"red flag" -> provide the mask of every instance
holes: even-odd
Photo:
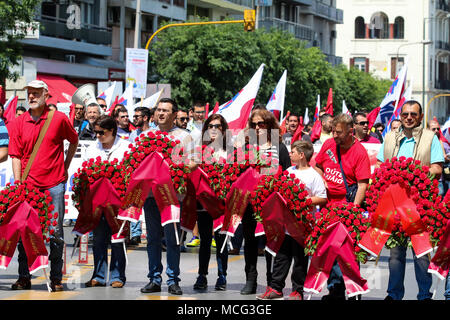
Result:
[[[107,113],[109,116],[113,116],[113,112],[116,105],[117,103],[118,105],[118,97],[117,95],[114,101],[111,106],[107,112]]]
[[[290,112],[288,109],[286,116],[282,121],[282,122],[280,126],[280,134],[283,135],[285,134],[287,130],[286,127],[286,120],[289,118]]]
[[[333,115],[333,97],[332,88],[330,88],[329,91],[325,112],[331,115]]]
[[[16,109],[18,100],[18,96],[15,96],[8,105],[5,112],[4,113],[3,118],[5,119],[5,123],[7,123],[13,121],[15,118]]]
[[[303,119],[303,117],[299,117],[299,123],[297,128],[293,136],[291,141],[291,145],[296,141],[301,139],[302,135],[302,132],[304,128]]]
[[[69,115],[70,123],[74,124],[72,123],[74,123],[75,113],[75,104],[71,104],[70,107],[70,111]]]
[[[313,143],[319,139],[321,135],[321,133],[322,125],[320,120],[316,120],[311,131],[311,140]]]
[[[0,103],[3,104],[6,102],[6,93],[4,87],[0,85]]]
[[[212,114],[218,113],[217,112],[219,109],[219,102],[216,102],[216,103],[212,112]]]
[[[369,129],[371,129],[375,122],[379,113],[380,109],[380,107],[375,107],[371,112],[367,114],[367,119],[369,122]]]

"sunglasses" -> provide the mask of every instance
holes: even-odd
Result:
[[[415,112],[403,112],[405,113],[401,113],[401,117],[404,118],[408,118],[406,117],[411,116],[413,118],[417,118],[419,114]]]
[[[215,124],[209,124],[208,127],[208,129],[213,129],[211,128],[219,129],[223,126],[219,124],[213,125]]]
[[[75,110],[84,110],[84,108],[75,108]]]
[[[106,133],[105,132],[104,130],[96,131],[94,129],[95,134],[101,136],[102,136]]]
[[[357,124],[362,126],[370,124],[369,123],[369,121],[362,121],[358,123]]]
[[[141,115],[133,115],[133,119],[141,117],[144,117]]]
[[[441,129],[437,128],[434,128],[430,130],[434,131],[439,131]]]
[[[182,122],[188,121],[190,119],[187,117],[181,117],[176,119],[180,120]]]
[[[100,104],[98,105],[102,108],[106,108],[108,106],[104,104]]]
[[[261,127],[265,126],[266,122],[265,124],[265,121],[260,121],[258,122],[253,122],[251,123],[252,127],[256,127],[257,126]]]

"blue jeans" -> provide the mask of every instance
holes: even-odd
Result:
[[[152,196],[151,198],[147,198],[144,204],[144,210],[147,232],[147,248],[149,272],[147,276],[151,282],[161,286],[163,266],[161,262],[162,258],[162,238],[163,232],[165,237],[167,250],[166,255],[167,264],[166,269],[166,273],[168,277],[167,285],[177,284],[180,280],[179,276],[180,272],[180,247],[176,241],[175,229],[173,223],[168,223],[163,227],[161,224],[161,218],[159,209],[154,198]],[[179,222],[176,226],[178,234],[179,232]]]
[[[450,273],[449,273],[446,278],[445,286],[445,290],[444,294],[445,300],[450,300]]]
[[[406,263],[406,252],[407,248],[402,246],[397,246],[397,247],[390,249],[389,270],[388,295],[395,300],[403,300],[405,290],[404,286],[404,282]],[[431,273],[428,273],[429,260],[426,254],[418,259],[413,250],[413,256],[415,275],[419,290],[416,299],[421,300],[432,297],[430,290],[432,283],[432,277]]]
[[[107,249],[111,239],[111,230],[103,214],[98,225],[93,232],[93,244],[94,266],[94,270],[92,278],[103,284],[106,284],[107,277],[108,255]],[[126,280],[125,273],[126,261],[123,243],[111,243],[111,259],[109,271],[110,271],[109,282],[110,284],[116,280],[125,284]]]
[[[205,211],[198,211],[198,228],[200,237],[199,260],[199,265],[198,274],[207,276],[211,252],[212,233],[213,227],[213,220],[211,216]],[[225,240],[225,235],[221,233],[220,235],[218,231],[214,234],[216,242],[216,258],[218,270],[218,276],[226,277],[227,273],[228,257],[228,250],[226,246],[225,247],[222,254],[220,251]]]
[[[135,223],[133,222],[130,223],[130,228],[131,238],[136,237],[140,237],[142,233],[141,221],[139,221]]]
[[[64,240],[63,223],[65,211],[65,204],[64,200],[65,188],[65,183],[61,183],[49,189],[48,190],[52,199],[51,205],[52,203],[55,208],[53,212],[58,212],[57,225],[54,227],[55,233],[50,236],[50,252],[49,256],[50,266],[50,280],[62,280],[63,257],[64,245]],[[31,278],[28,268],[27,257],[21,241],[19,241],[18,248],[18,261],[19,265],[18,269],[19,277]],[[52,223],[55,219],[54,217],[51,221]]]

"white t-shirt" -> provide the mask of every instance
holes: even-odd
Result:
[[[93,144],[89,147],[88,147],[83,155],[83,161],[87,161],[91,158],[96,158],[100,156],[102,160],[106,160],[111,161],[116,158],[119,162],[122,161],[125,152],[129,150],[129,145],[130,143],[126,140],[122,139],[118,136],[116,136],[113,146],[109,150],[105,150],[100,142],[97,140],[95,144]]]
[[[327,194],[326,190],[325,185],[321,176],[316,170],[311,167],[307,169],[303,170],[298,170],[295,165],[286,169],[290,174],[292,173],[300,180],[305,184],[306,191],[307,191],[310,197],[314,197],[327,198]]]

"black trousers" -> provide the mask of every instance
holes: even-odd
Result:
[[[304,284],[307,273],[308,261],[308,257],[305,256],[304,249],[298,242],[289,235],[285,235],[283,243],[274,260],[273,266],[272,281],[271,287],[281,293],[285,285],[285,281],[287,277],[293,260],[293,267],[291,275],[292,291],[296,291],[300,293],[303,293]]]
[[[245,265],[246,281],[251,281],[256,283],[258,274],[257,270],[258,250],[259,237],[255,237],[255,232],[257,223],[253,215],[253,210],[251,206],[252,205],[248,205],[245,212],[242,220],[242,224],[244,240],[244,253]],[[266,264],[266,275],[267,285],[271,287],[272,275],[271,269],[272,267],[272,257],[266,250],[265,254]]]

